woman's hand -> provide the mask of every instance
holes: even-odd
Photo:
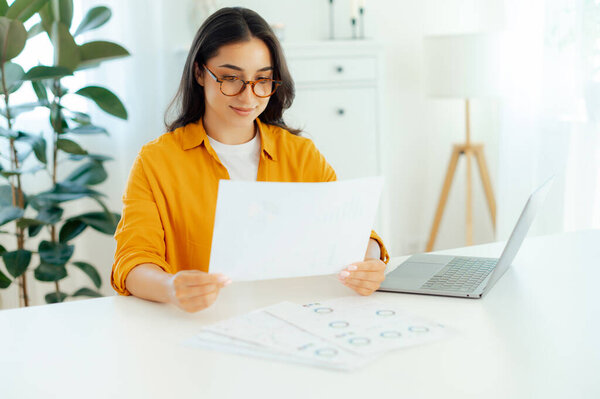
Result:
[[[196,270],[185,270],[177,273],[170,278],[169,283],[169,302],[187,312],[193,313],[207,308],[214,303],[218,295],[220,289],[231,283],[231,280],[221,274],[210,274]]]
[[[384,272],[386,268],[386,264],[379,259],[369,258],[362,262],[358,262],[350,265],[340,272],[338,276],[342,283],[356,292],[361,295],[370,295],[379,288],[380,284],[384,281],[385,277]]]

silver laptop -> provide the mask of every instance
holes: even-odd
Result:
[[[481,298],[502,276],[510,266],[520,247],[538,210],[544,201],[553,180],[553,176],[531,194],[499,259],[495,258],[467,257],[460,256],[425,254],[413,255],[386,276],[385,281],[381,284],[379,291],[414,293],[472,298]]]

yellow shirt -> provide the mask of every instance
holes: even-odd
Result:
[[[117,245],[111,276],[111,284],[120,295],[130,295],[125,286],[126,277],[135,266],[145,263],[154,263],[172,275],[181,270],[195,269],[208,272],[219,179],[229,179],[229,175],[211,146],[201,120],[164,134],[155,140],[143,146],[134,162],[123,198],[122,216],[115,233]],[[284,129],[263,123],[257,119],[261,143],[257,180],[279,182],[326,182],[336,180],[335,172],[310,139],[293,135]],[[387,263],[389,256],[380,238],[373,231],[371,237],[379,243],[381,251],[381,259]]]

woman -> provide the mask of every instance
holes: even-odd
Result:
[[[294,94],[294,87],[279,43],[266,21],[253,11],[242,8],[225,8],[216,12],[205,21],[196,35],[186,62],[179,90],[172,104],[177,106],[174,122],[166,123],[168,133],[145,145],[134,162],[123,198],[124,208],[115,236],[117,248],[110,281],[118,293],[173,304],[188,312],[199,311],[209,306],[216,300],[219,290],[231,282],[226,276],[208,273],[209,260],[219,179],[300,182],[323,182],[336,180],[335,172],[309,139],[298,136],[299,131],[287,127],[282,118],[283,111],[291,106]],[[373,231],[365,259],[347,267],[339,276],[343,283],[362,295],[369,295],[379,287],[388,257],[380,238]]]

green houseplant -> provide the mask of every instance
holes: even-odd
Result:
[[[120,218],[119,214],[110,211],[103,201],[104,195],[91,187],[106,180],[107,174],[103,164],[112,159],[105,155],[88,152],[77,141],[77,136],[108,133],[105,129],[93,124],[88,114],[65,107],[62,100],[66,96],[77,96],[91,100],[104,111],[118,118],[127,119],[126,109],[116,95],[104,87],[92,85],[69,91],[62,83],[62,79],[83,69],[96,67],[102,62],[130,55],[121,45],[105,41],[77,42],[81,34],[104,25],[111,18],[111,11],[106,7],[91,8],[77,27],[72,30],[73,0],[15,0],[9,7],[6,0],[0,0],[0,89],[4,101],[0,110],[7,126],[0,128],[0,140],[4,141],[0,161],[0,173],[7,184],[0,184],[0,251],[6,271],[0,270],[0,288],[6,288],[14,281],[18,282],[20,306],[29,306],[26,272],[30,267],[35,267],[33,275],[36,280],[53,283],[54,289],[44,297],[47,303],[61,302],[70,296],[101,296],[96,290],[84,287],[70,294],[60,291],[60,281],[66,278],[71,267],[76,267],[88,275],[96,288],[101,287],[101,278],[95,267],[87,262],[71,260],[75,247],[70,242],[89,227],[105,234],[112,235]],[[11,61],[22,52],[28,39],[42,33],[47,34],[54,51],[53,66],[37,65],[25,72],[21,66]],[[43,107],[49,115],[51,135],[36,134],[15,129],[15,120],[22,114]],[[82,199],[92,200],[97,205],[95,210],[70,217],[63,216],[65,204]],[[37,98],[28,103],[13,105],[10,100],[11,95],[27,84],[31,85]],[[44,170],[49,177],[46,191],[26,194],[23,181],[27,176],[33,175],[36,188],[41,185]],[[77,165],[63,180],[58,179],[58,167],[69,163]],[[24,23],[38,13],[41,21],[26,31]],[[10,248],[7,238],[16,237],[15,248]],[[31,248],[31,241],[37,241],[37,248]]]

